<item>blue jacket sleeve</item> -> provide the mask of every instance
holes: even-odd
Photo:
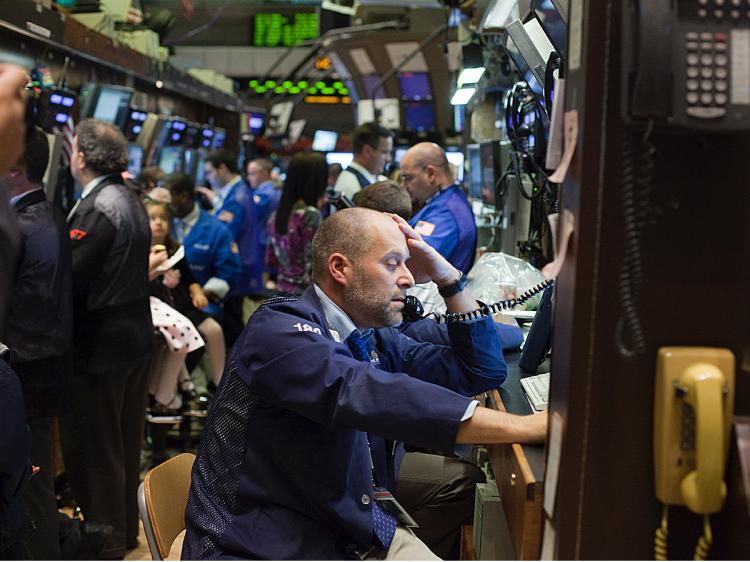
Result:
[[[504,382],[507,372],[499,339],[492,320],[487,316],[473,321],[454,323],[447,326],[446,331],[448,342],[444,344],[443,334],[436,332],[426,323],[418,329],[418,335],[426,334],[434,338],[435,343],[410,337],[399,337],[396,353],[404,358],[403,370],[426,381],[448,388],[467,396],[471,396],[499,386]],[[431,322],[437,326],[435,322],[429,319],[422,322]],[[390,331],[399,332],[393,327]]]
[[[384,371],[370,364],[353,359],[346,346],[329,339],[323,320],[312,315],[305,319],[290,311],[267,309],[254,313],[249,322],[254,338],[246,338],[240,352],[239,374],[253,392],[270,405],[292,411],[333,430],[354,429],[375,433],[389,439],[408,442],[419,446],[447,450],[453,446],[459,422],[469,404],[469,399],[445,388],[430,384],[404,373]]]
[[[433,319],[429,318],[415,322],[405,322],[398,326],[398,330],[403,334],[406,335],[419,342],[433,343],[439,345],[450,346],[451,342],[448,333],[448,326],[444,323],[437,323]],[[495,322],[495,329],[500,339],[501,345],[503,350],[510,350],[517,349],[523,341],[523,332],[519,327],[501,323]]]
[[[235,200],[230,200],[225,203],[219,211],[216,216],[222,223],[226,225],[231,233],[234,240],[238,240],[241,233],[246,214],[245,210],[241,203]]]
[[[213,272],[211,276],[227,281],[232,287],[235,286],[242,271],[237,246],[228,228],[224,224],[219,224],[220,227],[215,230],[213,254]]]
[[[458,226],[454,217],[447,208],[440,208],[423,216],[422,221],[429,223],[434,226],[431,234],[426,234],[418,229],[425,241],[439,252],[442,256],[449,256],[453,251],[457,243],[458,237]],[[417,221],[417,223],[411,226],[417,227],[420,221]]]

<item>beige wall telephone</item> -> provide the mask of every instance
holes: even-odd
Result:
[[[656,558],[666,557],[666,505],[684,505],[693,512],[705,515],[704,535],[696,548],[696,558],[705,557],[711,540],[708,516],[721,510],[726,496],[724,478],[734,400],[735,359],[728,349],[692,347],[663,347],[658,350],[656,376],[654,423],[654,443],[655,487],[657,499],[665,505],[665,512],[662,521],[663,546],[664,552],[660,552],[660,533],[657,529]]]

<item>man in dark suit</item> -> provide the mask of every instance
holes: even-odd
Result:
[[[69,413],[63,419],[61,435],[66,468],[74,495],[87,519],[112,525],[114,530],[102,554],[103,558],[122,558],[126,550],[137,546],[138,525],[137,490],[140,478],[140,453],[147,400],[147,368],[152,349],[153,330],[149,302],[148,262],[151,238],[148,215],[138,196],[123,184],[121,173],[127,166],[127,142],[117,127],[107,122],[89,119],[80,122],[72,145],[71,172],[83,189],[82,196],[67,217],[73,257],[74,346],[73,394]]]
[[[10,349],[10,363],[20,378],[24,392],[27,418],[32,434],[32,463],[41,468],[38,474],[29,484],[23,499],[37,528],[28,545],[34,559],[60,559],[57,507],[52,469],[52,449],[51,426],[53,418],[63,413],[67,405],[72,365],[72,336],[73,322],[72,301],[71,250],[65,217],[48,201],[42,188],[43,177],[48,163],[49,148],[46,136],[40,128],[28,132],[24,156],[8,174],[0,178],[0,183],[9,191],[11,204],[18,217],[23,242],[15,284],[11,296],[6,344]]]

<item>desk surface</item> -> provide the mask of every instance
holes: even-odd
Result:
[[[522,415],[531,414],[533,411],[520,384],[520,379],[528,374],[522,372],[519,367],[520,352],[505,353],[507,369],[507,378],[498,391],[487,392],[493,409],[503,409],[510,413]],[[521,445],[535,480],[540,483],[544,481],[545,461],[545,450],[543,445]],[[502,405],[497,403],[498,398],[502,401]]]

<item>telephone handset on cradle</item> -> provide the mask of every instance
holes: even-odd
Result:
[[[488,305],[484,304],[480,302],[480,308],[474,310],[461,313],[452,313],[440,314],[435,312],[425,315],[422,303],[415,297],[411,295],[407,295],[404,301],[403,318],[405,322],[414,322],[431,317],[437,322],[454,323],[484,316],[490,316],[493,314],[514,308],[514,307],[524,303],[537,294],[554,284],[554,280],[546,280],[528,290],[518,297],[501,301]]]
[[[623,4],[622,85],[623,113],[627,121],[653,120],[657,127],[662,126],[721,132],[750,130],[750,69],[747,62],[750,57],[750,21],[746,16],[744,7],[738,7],[729,2],[700,2],[693,0],[625,0]]]
[[[656,559],[666,559],[666,507],[672,505],[684,505],[691,511],[705,516],[704,533],[696,548],[696,559],[704,559],[712,541],[708,516],[722,509],[727,492],[724,476],[727,457],[734,399],[735,360],[730,350],[718,348],[684,347],[663,347],[658,350],[656,376],[654,420],[654,457],[655,489],[657,498],[665,507],[661,530],[657,530]]]

